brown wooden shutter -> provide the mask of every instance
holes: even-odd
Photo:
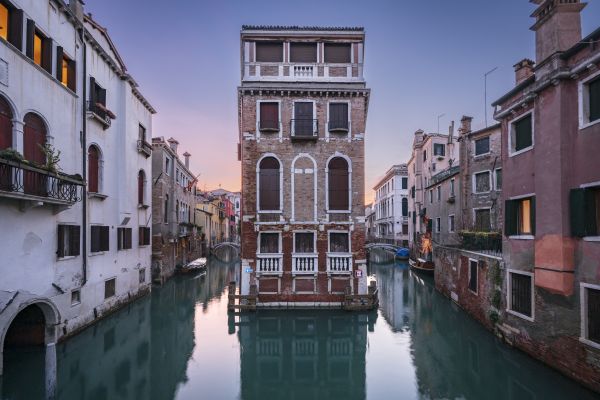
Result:
[[[90,235],[91,251],[92,253],[100,251],[99,250],[99,241],[100,243],[99,236],[99,227],[97,226],[91,226],[90,229]]]
[[[315,63],[317,60],[317,43],[290,43],[290,62],[305,63]]]
[[[329,130],[348,130],[348,103],[330,103],[329,108]]]
[[[99,156],[98,149],[93,145],[88,148],[88,191],[96,194],[99,190]]]
[[[345,159],[340,157],[336,157],[329,162],[328,169],[328,176],[329,210],[349,210],[349,178],[348,165]]]
[[[58,230],[57,251],[57,256],[60,258],[65,257],[64,246],[65,225],[58,225]]]
[[[283,62],[283,42],[256,42],[256,62]]]
[[[79,256],[80,254],[80,243],[81,227],[78,225],[74,225],[70,226],[71,233],[70,238],[71,255],[74,256]]]
[[[504,231],[505,236],[517,235],[517,226],[518,222],[517,218],[518,208],[516,205],[515,201],[511,200],[506,200],[505,203],[504,217],[505,223],[505,233]]]
[[[67,67],[68,74],[67,81],[67,87],[73,91],[74,92],[76,92],[77,85],[76,82],[77,82],[76,75],[76,62],[73,60],[68,60]]]
[[[123,248],[123,228],[118,228],[117,231],[117,250],[122,250]]]
[[[130,228],[126,228],[125,242],[127,250],[132,248],[132,229]]]
[[[52,74],[52,56],[53,44],[53,40],[49,38],[43,38],[42,43],[42,66],[48,73]]]
[[[89,102],[91,103],[92,107],[96,102],[96,82],[94,77],[90,77],[89,97]]]
[[[267,157],[261,161],[259,176],[259,200],[260,210],[280,210],[280,181],[279,177],[280,173],[280,166],[278,161],[272,157]]]
[[[326,43],[324,50],[324,59],[325,63],[351,63],[351,45],[348,43]]]
[[[144,174],[140,171],[138,174],[138,204],[143,206],[144,202]]]
[[[62,67],[64,55],[62,46],[57,46],[56,51],[56,78],[57,80],[62,82],[63,76],[63,69]]]
[[[33,20],[29,19],[27,20],[26,37],[26,55],[31,59],[33,59],[34,55],[34,47],[35,27],[35,23]]]
[[[19,50],[22,51],[23,49],[23,25],[24,15],[23,10],[19,9],[13,9],[10,13],[9,19],[8,34],[8,41]]]
[[[294,102],[294,136],[314,136],[313,127],[313,102]]]
[[[275,102],[264,102],[260,104],[260,129],[267,130],[279,130],[279,104]]]
[[[109,227],[107,226],[104,226],[100,227],[100,250],[103,251],[108,251],[109,249]]]

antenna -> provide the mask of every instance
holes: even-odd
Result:
[[[498,67],[496,67],[491,70],[485,73],[484,76],[484,99],[485,119],[485,124],[486,128],[488,127],[487,112],[487,85],[487,76],[489,75],[498,69]]]
[[[439,135],[440,131],[440,126],[439,128],[440,123],[440,119],[445,116],[445,113],[441,114],[437,117],[437,132]]]

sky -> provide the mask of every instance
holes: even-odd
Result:
[[[366,31],[364,75],[371,93],[366,132],[366,180],[367,202],[372,198],[372,187],[391,165],[409,161],[414,132],[420,128],[430,133],[438,131],[438,115],[441,132],[447,133],[452,120],[458,125],[462,114],[474,117],[474,129],[485,127],[484,74],[497,67],[487,78],[487,105],[515,86],[513,64],[524,58],[535,59],[534,33],[528,29],[534,21],[529,16],[535,7],[527,0],[307,0],[300,1],[246,0],[86,0],[85,8],[101,25],[105,26],[143,94],[158,111],[153,120],[153,136],[175,137],[180,143],[180,152],[190,151],[191,171],[199,175],[199,188],[211,190],[220,187],[235,191],[241,188],[240,164],[237,160],[238,125],[236,88],[240,83],[240,30],[242,25],[296,25],[363,26]],[[600,0],[589,0],[582,16],[584,37],[600,26]],[[488,107],[488,125],[493,123],[493,110]]]

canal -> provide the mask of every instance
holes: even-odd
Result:
[[[41,351],[22,351],[5,353],[5,375],[0,378],[0,400],[43,399],[55,380],[55,398],[63,400],[161,399],[451,399],[594,399],[595,395],[521,353],[502,344],[448,300],[435,292],[431,278],[413,274],[405,264],[394,263],[376,252],[370,266],[371,279],[377,279],[380,295],[380,310],[369,313],[348,313],[340,311],[260,311],[235,317],[227,314],[227,283],[235,278],[238,265],[211,262],[205,276],[178,277],[153,290],[152,294],[128,306],[57,347],[55,371],[45,371],[46,359]]]

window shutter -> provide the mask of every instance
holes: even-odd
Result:
[[[61,258],[65,256],[64,249],[64,243],[65,225],[58,225],[58,232],[57,251],[57,255],[60,259]]]
[[[593,80],[588,86],[589,92],[589,122],[592,122],[596,120],[600,119],[600,78]]]
[[[598,219],[596,213],[596,205],[595,190],[589,189],[585,189],[584,194],[584,211],[585,215],[584,219],[585,225],[585,236],[596,236],[599,234],[597,224]]]
[[[528,116],[515,123],[516,137],[515,150],[518,151],[522,149],[526,148],[532,145],[532,138],[533,134],[532,129],[532,116],[528,114]]]
[[[139,227],[138,230],[138,245],[140,246],[144,244],[144,232],[143,227]]]
[[[71,255],[74,256],[79,256],[80,254],[80,241],[81,227],[77,225],[74,225],[70,227],[71,231],[70,241],[71,247]]]
[[[132,229],[130,228],[126,228],[125,231],[125,248],[127,249],[131,249],[132,247]]]
[[[27,20],[26,43],[26,55],[31,59],[33,59],[34,53],[34,45],[35,27],[35,23],[33,20],[29,19]]]
[[[536,231],[536,200],[535,196],[531,198],[531,209],[530,213],[531,233],[533,235],[535,235]]]
[[[52,56],[53,44],[53,40],[49,38],[44,38],[42,42],[42,66],[48,73],[52,74]]]
[[[324,57],[325,63],[351,63],[351,45],[348,43],[326,43],[324,50]]]
[[[579,189],[570,189],[570,215],[571,235],[575,237],[584,237],[586,232],[585,231],[585,189],[577,188]]]
[[[56,51],[56,79],[61,82],[63,78],[63,73],[62,75],[63,70],[62,65],[64,56],[63,52],[63,48],[61,46],[57,46]]]
[[[19,50],[22,51],[23,49],[23,25],[24,15],[23,10],[19,9],[13,9],[10,14],[8,37],[8,41]]]
[[[89,96],[89,100],[92,105],[94,105],[96,101],[96,84],[95,79],[94,77],[90,77],[90,83],[89,92],[90,92]]]
[[[106,106],[106,89],[101,88],[99,89],[98,89],[96,94],[97,96],[96,100],[97,102],[102,104],[102,105]]]
[[[517,234],[517,208],[515,202],[510,200],[506,200],[505,203],[504,217],[505,219],[505,233],[504,231],[505,236],[509,236]]]
[[[77,87],[76,82],[76,62],[73,60],[69,60],[67,65],[68,75],[67,80],[67,84],[68,88],[75,92]]]
[[[118,228],[117,231],[117,250],[122,250],[123,248],[123,228]]]
[[[283,62],[283,42],[257,42],[255,48],[256,46],[256,62]]]
[[[315,63],[317,60],[317,43],[290,43],[290,62],[309,63]]]
[[[108,251],[109,249],[109,227],[107,226],[102,226],[100,229],[100,245],[101,243],[100,250],[103,251]]]

